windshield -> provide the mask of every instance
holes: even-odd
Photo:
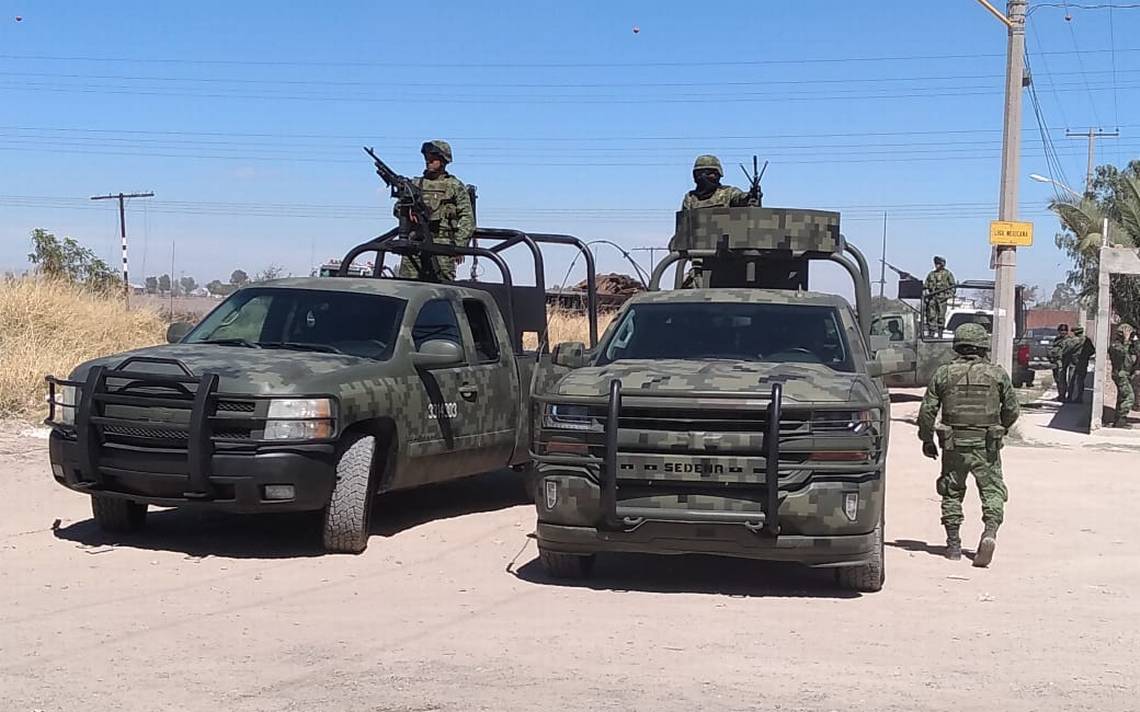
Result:
[[[402,299],[363,293],[277,288],[254,288],[238,291],[213,312],[186,337],[183,343],[214,343],[233,346],[338,353],[379,360],[390,357],[405,305]]]
[[[625,359],[725,359],[749,361],[814,363],[849,372],[854,370],[839,314],[834,307],[779,304],[703,303],[635,304],[626,313],[600,351],[599,365]]]

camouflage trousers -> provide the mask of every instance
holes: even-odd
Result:
[[[1000,452],[991,450],[983,446],[958,446],[951,450],[943,450],[941,474],[936,483],[936,489],[941,498],[941,521],[944,526],[959,526],[963,520],[962,503],[966,493],[969,474],[974,474],[982,505],[982,518],[984,523],[998,525],[1002,523],[1004,515],[1004,504],[1008,498],[1008,492],[1003,480]]]
[[[1117,396],[1115,410],[1115,419],[1116,423],[1124,423],[1134,404],[1134,393],[1132,384],[1129,373],[1124,372],[1114,372],[1112,378],[1117,390]]]
[[[926,328],[928,333],[937,336],[941,336],[945,326],[948,300],[932,298],[927,300],[926,307]]]
[[[456,274],[456,267],[454,258],[450,256],[437,256],[433,258],[437,267],[437,272],[443,280],[453,281]],[[402,257],[397,275],[406,278],[417,278],[419,275],[413,262],[408,257]]]

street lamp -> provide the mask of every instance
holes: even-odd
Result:
[[[1078,199],[1083,199],[1083,196],[1059,181],[1035,173],[1028,175],[1030,179],[1037,182],[1051,184],[1067,192]]]

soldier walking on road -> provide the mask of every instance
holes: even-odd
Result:
[[[424,201],[431,212],[431,230],[434,242],[459,246],[467,246],[475,228],[472,206],[467,189],[461,180],[447,172],[446,166],[452,162],[451,146],[445,141],[436,139],[426,142],[420,147],[425,161],[424,175],[413,180],[423,194]],[[463,257],[437,256],[436,261],[440,277],[447,280],[455,279],[456,265],[463,262]],[[400,263],[399,274],[403,277],[417,277],[415,266],[405,257]]]
[[[1003,369],[989,362],[990,338],[983,326],[969,322],[955,329],[953,347],[958,356],[953,361],[938,368],[928,387],[920,408],[918,423],[923,454],[933,459],[938,458],[938,448],[934,440],[936,433],[942,449],[941,473],[935,488],[941,497],[942,522],[946,532],[946,557],[955,561],[962,556],[960,530],[963,519],[962,504],[969,474],[973,473],[981,500],[984,529],[972,565],[979,567],[989,566],[996,548],[996,535],[1004,517],[1004,504],[1009,496],[1003,480],[1000,452],[1005,434],[1019,416],[1018,401],[1009,378]],[[941,409],[941,424],[936,427],[936,419]]]
[[[1057,326],[1057,334],[1048,350],[1048,356],[1058,393],[1057,400],[1063,402],[1067,393],[1068,375],[1067,368],[1062,365],[1062,351],[1065,341],[1069,336],[1069,328],[1067,324],[1063,323]]]
[[[1134,403],[1134,395],[1131,378],[1136,365],[1136,353],[1125,341],[1125,325],[1118,325],[1114,331],[1112,341],[1109,347],[1109,355],[1112,371],[1112,378],[1117,390],[1117,394],[1113,427],[1122,428],[1127,428],[1127,417]]]
[[[955,296],[957,283],[952,272],[945,268],[946,262],[944,258],[936,255],[933,259],[934,268],[926,277],[924,281],[924,291],[927,335],[933,337],[941,337],[945,326],[948,302]]]
[[[1095,348],[1091,341],[1086,335],[1083,326],[1074,328],[1072,334],[1063,347],[1062,356],[1062,365],[1069,364],[1072,368],[1068,388],[1068,395],[1067,402],[1076,403],[1082,403],[1089,362],[1095,352]]]

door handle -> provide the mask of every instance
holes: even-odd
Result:
[[[478,387],[470,384],[461,385],[458,390],[461,397],[468,401],[474,401],[478,394]]]

